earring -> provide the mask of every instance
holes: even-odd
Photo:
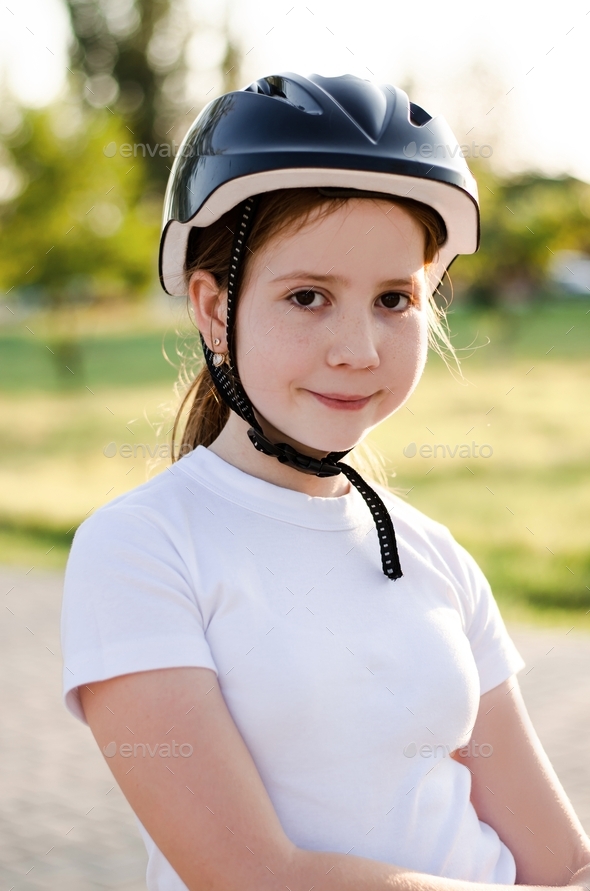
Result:
[[[214,366],[218,367],[226,363],[227,358],[228,354],[226,353],[214,353],[212,361]]]
[[[220,343],[221,342],[219,338],[214,338],[213,342],[215,346],[218,346]]]

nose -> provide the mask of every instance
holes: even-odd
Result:
[[[368,368],[372,370],[380,364],[380,360],[376,342],[377,334],[374,323],[365,313],[360,312],[356,313],[348,311],[332,318],[326,326],[326,337],[328,345],[327,361],[330,366],[346,365],[352,368]]]

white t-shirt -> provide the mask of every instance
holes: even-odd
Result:
[[[74,716],[85,722],[76,686],[134,672],[177,666],[202,666],[215,671],[230,712],[251,753],[287,836],[300,848],[356,854],[444,877],[481,882],[515,884],[515,858],[489,825],[479,820],[470,801],[471,773],[448,754],[469,742],[481,695],[526,666],[508,634],[488,584],[477,564],[445,528],[385,489],[377,487],[392,515],[404,577],[394,582],[383,575],[375,525],[367,506],[354,486],[344,497],[313,497],[252,477],[200,446],[161,474],[96,511],[78,529],[68,562],[62,616],[65,704]],[[148,891],[186,891],[186,886],[139,824],[149,854]]]

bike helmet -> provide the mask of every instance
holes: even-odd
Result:
[[[218,97],[203,109],[185,136],[174,161],[166,192],[159,258],[160,281],[165,291],[172,296],[186,296],[186,261],[189,232],[210,225],[231,209],[239,206],[239,221],[235,231],[229,266],[227,313],[227,364],[216,366],[201,333],[201,342],[208,369],[221,398],[250,425],[248,435],[256,449],[302,472],[325,477],[343,472],[367,502],[377,527],[384,575],[394,580],[402,576],[393,523],[381,498],[354,469],[340,460],[349,452],[332,452],[320,460],[304,454],[285,443],[271,443],[265,436],[239,378],[234,349],[234,322],[244,251],[256,211],[257,195],[277,189],[317,187],[323,194],[338,196],[410,197],[433,208],[442,219],[447,235],[431,268],[433,291],[458,254],[474,253],[479,247],[479,212],[477,186],[450,128],[442,116],[432,117],[397,87],[376,85],[351,75],[330,78],[312,74],[307,77],[288,72],[261,78],[245,88]]]

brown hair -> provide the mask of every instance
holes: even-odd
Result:
[[[230,410],[218,394],[207,367],[205,363],[191,382],[186,367],[181,368],[180,384],[187,387],[172,428],[172,461],[201,445],[208,446],[219,436],[227,421]],[[339,197],[327,197],[314,188],[298,188],[271,191],[261,195],[248,242],[249,251],[245,257],[242,281],[246,277],[248,265],[252,258],[270,239],[296,223],[303,225],[314,210],[321,210],[320,216],[335,211],[350,199]],[[233,208],[205,229],[193,227],[189,236],[185,272],[187,285],[194,270],[205,270],[213,275],[222,291],[227,288],[229,260],[238,212],[238,208]],[[421,224],[425,234],[424,261],[426,267],[432,263],[446,237],[446,228],[438,213],[426,205],[412,199],[397,196],[390,201],[408,212],[412,218]],[[438,341],[455,357],[454,351],[442,323],[445,318],[444,311],[438,307],[431,296],[427,307],[430,344],[444,357]],[[175,439],[182,415],[190,402],[190,406],[183,432],[178,455],[175,454]]]

